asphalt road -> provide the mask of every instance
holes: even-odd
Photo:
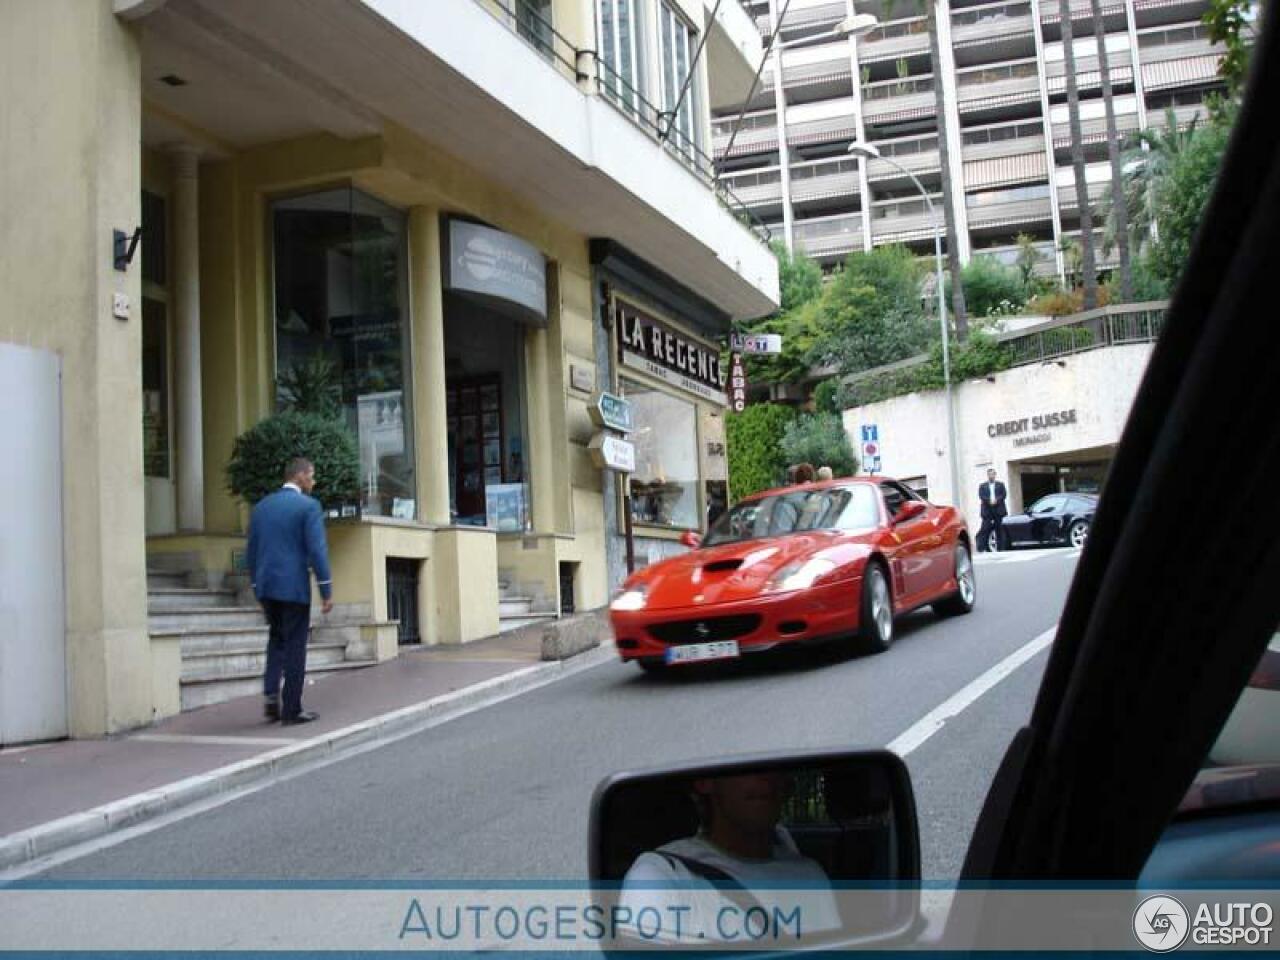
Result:
[[[901,620],[893,649],[876,657],[838,652],[767,655],[713,668],[682,668],[670,678],[649,678],[630,665],[606,664],[370,752],[318,769],[60,866],[43,877],[124,881],[281,880],[579,881],[586,876],[589,800],[596,783],[621,769],[744,751],[887,744],[956,692],[1056,622],[1076,563],[1072,551],[1052,551],[1033,555],[1009,554],[978,568],[979,604],[971,615],[943,621],[926,609]],[[954,879],[989,781],[1014,730],[1028,716],[1047,654],[1041,653],[980,698],[907,757],[917,796],[925,877]]]

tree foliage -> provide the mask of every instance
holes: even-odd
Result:
[[[774,242],[771,247],[778,262],[780,287],[781,311],[750,326],[748,332],[782,335],[783,351],[779,356],[749,356],[744,359],[749,381],[756,383],[785,383],[800,381],[807,375],[814,331],[821,320],[817,305],[822,293],[823,277],[820,266],[800,250],[790,254],[782,243]]]
[[[1237,99],[1244,87],[1256,32],[1253,16],[1254,0],[1209,0],[1208,9],[1202,18],[1203,23],[1208,27],[1209,37],[1214,43],[1222,44],[1226,49],[1219,65],[1219,74],[1227,84],[1229,97]]]
[[[945,386],[941,342],[934,342],[925,361],[914,365],[880,373],[845,384],[838,391],[836,403],[841,410],[877,402],[910,393],[941,389]],[[989,334],[975,330],[965,342],[952,345],[950,353],[952,383],[979,378],[1007,368],[1013,360],[1010,351]]]
[[[281,486],[285,467],[293,457],[306,457],[315,465],[316,483],[313,495],[327,507],[336,506],[355,497],[359,490],[359,455],[355,438],[341,421],[311,413],[285,412],[263,420],[235,439],[231,458],[226,469],[227,484],[230,492],[252,505]]]
[[[1005,265],[993,257],[977,255],[962,269],[961,276],[967,303],[972,316],[987,317],[1009,313],[1008,304],[1020,308],[1026,301],[1031,291],[1019,268]]]
[[[1158,238],[1151,249],[1151,264],[1155,274],[1172,288],[1176,283],[1188,258],[1195,234],[1215,185],[1230,135],[1229,123],[1224,120],[1209,124],[1195,131],[1190,141],[1169,166],[1167,172],[1154,186],[1154,211],[1158,229]]]
[[[730,500],[734,501],[756,492],[778,486],[783,482],[788,462],[780,444],[786,427],[798,415],[792,407],[766,403],[748,406],[742,413],[729,413],[726,419],[726,437],[729,466]]]
[[[850,442],[839,416],[832,413],[815,413],[800,416],[787,424],[781,443],[781,449],[788,464],[809,463],[815,467],[830,466],[836,476],[853,476],[857,469],[857,462]]]

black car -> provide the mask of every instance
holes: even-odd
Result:
[[[999,543],[992,546],[997,549],[1008,549],[1013,547],[1067,545],[1078,548],[1084,546],[1097,509],[1098,496],[1080,493],[1054,493],[1037,499],[1024,513],[1011,514],[1004,519]]]

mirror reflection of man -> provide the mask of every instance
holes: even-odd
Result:
[[[991,547],[991,540],[994,535],[996,546],[1000,546],[1002,522],[1007,513],[1006,502],[1007,493],[1005,485],[996,479],[997,475],[995,469],[988,469],[986,482],[980,485],[979,490],[982,523],[978,536],[978,552],[987,552]]]
[[[624,877],[620,905],[635,914],[645,907],[654,907],[670,916],[673,909],[683,911],[682,938],[720,939],[722,911],[728,906],[742,913],[756,907],[790,909],[798,904],[807,933],[839,929],[841,919],[828,877],[819,863],[801,854],[786,828],[779,823],[790,786],[789,778],[783,773],[764,772],[694,780],[693,790],[702,826],[695,835],[674,841],[639,856]]]

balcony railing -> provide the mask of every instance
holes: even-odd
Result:
[[[1052,208],[1046,185],[1043,196],[1022,196],[1017,190],[999,191],[1009,195],[1010,199],[1002,200],[997,197],[984,197],[980,194],[967,196],[966,201],[967,217],[971,228],[1013,226],[1051,220]]]
[[[894,163],[917,175],[938,172],[940,168],[940,154],[937,148],[936,137],[932,137],[932,148],[912,153],[893,156],[894,164],[884,159],[868,160],[868,179],[873,182],[902,178],[902,173]]]
[[[1000,39],[1032,32],[1034,27],[1031,15],[1031,8],[1029,2],[1017,2],[958,11],[952,15],[952,41],[956,44]]]
[[[973,257],[989,257],[1006,266],[1017,267],[1023,254],[1023,248],[1016,244],[973,250]],[[1035,275],[1048,277],[1056,274],[1056,264],[1055,249],[1052,242],[1040,242],[1032,245],[1038,256],[1032,271]]]
[[[1072,23],[1092,18],[1092,8],[1088,0],[1073,0],[1070,7]],[[1042,23],[1061,23],[1061,12],[1059,4],[1054,0],[1041,4],[1040,13]],[[1125,5],[1121,3],[1116,3],[1112,0],[1107,0],[1101,4],[1101,9],[1104,20],[1109,17],[1123,15],[1125,11]]]
[[[812,221],[796,221],[793,226],[793,234],[796,245],[801,247],[811,256],[828,256],[850,252],[863,247],[862,219],[861,214],[849,214],[836,217]]]
[[[1084,57],[1076,61],[1076,69],[1077,89],[1083,91],[1101,88],[1102,79],[1097,57]],[[1125,64],[1116,63],[1114,57],[1109,60],[1109,75],[1113,87],[1127,87],[1133,85],[1133,71],[1125,54]],[[1066,92],[1065,68],[1060,64],[1054,64],[1046,69],[1046,85],[1050,96]]]
[[[885,24],[858,41],[858,58],[860,63],[875,63],[928,52],[929,48],[928,21],[920,16]]]
[[[890,117],[900,114],[908,115],[932,109],[936,102],[932,76],[878,82],[865,85],[862,92],[864,114],[868,120]]]
[[[790,170],[792,203],[802,203],[834,197],[856,195],[860,190],[857,161],[849,156],[837,159],[818,161],[801,164],[793,164]]]
[[[743,204],[750,207],[772,206],[782,202],[781,171],[777,166],[763,170],[753,171],[749,173],[726,176],[722,179]]]
[[[1059,207],[1063,211],[1078,211],[1078,194],[1074,183],[1068,185],[1059,185],[1058,190]],[[1107,191],[1109,184],[1104,182],[1087,183],[1087,191],[1090,207],[1096,217],[1102,214],[1101,200]]]
[[[1106,117],[1100,117],[1081,120],[1082,142],[1088,144],[1103,142],[1107,139]],[[1137,132],[1138,128],[1137,114],[1118,114],[1116,118],[1117,134],[1123,139]],[[1054,148],[1059,150],[1069,148],[1071,144],[1070,125],[1066,121],[1053,123]]]

